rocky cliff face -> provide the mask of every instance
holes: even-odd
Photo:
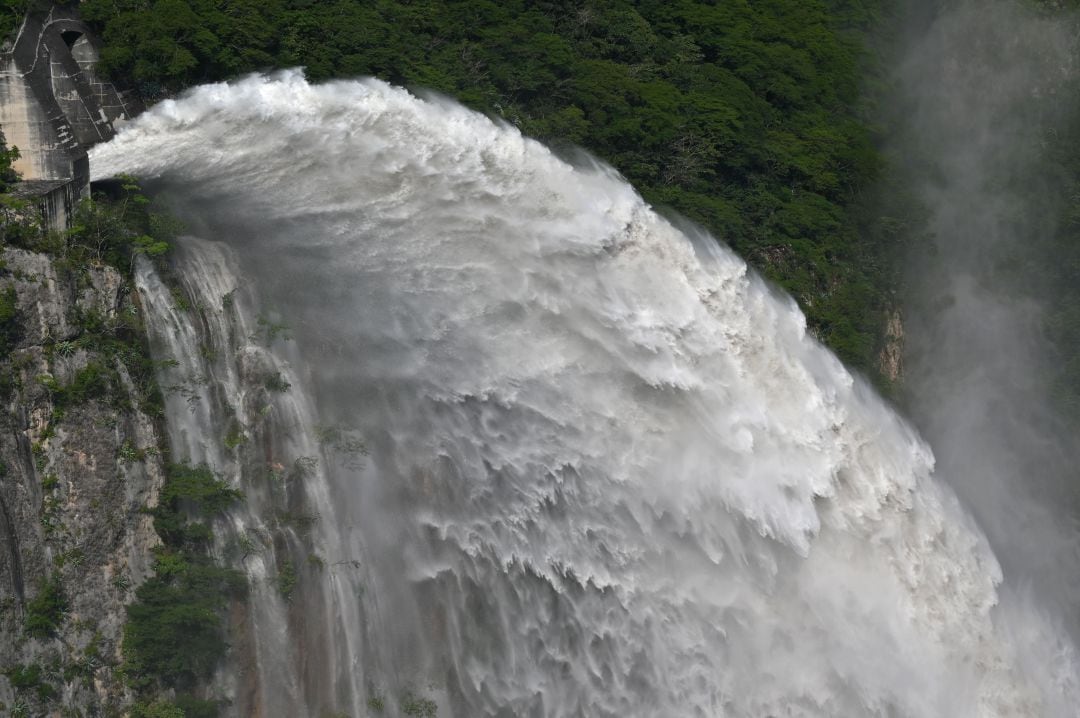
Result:
[[[881,374],[893,384],[901,383],[904,373],[904,344],[905,336],[902,313],[897,307],[886,313],[885,322],[884,344],[881,349],[878,358],[878,367]]]
[[[0,249],[0,296],[6,301],[7,313],[0,311],[6,354],[0,359],[0,573],[0,715],[116,715],[130,698],[118,673],[125,609],[136,586],[151,573],[153,549],[159,542],[144,507],[154,503],[164,477],[151,391],[131,368],[140,357],[137,301],[119,273],[110,267],[66,268],[62,260],[18,249]]]

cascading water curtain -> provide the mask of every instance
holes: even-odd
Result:
[[[708,236],[689,236],[660,217],[610,169],[567,165],[538,143],[446,100],[422,99],[373,79],[310,86],[298,71],[201,87],[143,114],[91,158],[97,175],[136,174],[172,205],[193,237],[180,239],[180,274],[229,274],[204,294],[215,311],[235,288],[246,297],[229,309],[248,335],[288,330],[290,341],[264,342],[257,365],[284,372],[289,397],[273,399],[273,429],[258,429],[259,406],[237,409],[233,418],[253,440],[240,462],[291,465],[306,455],[314,462],[295,501],[320,513],[306,535],[274,546],[279,555],[310,550],[329,570],[308,572],[294,600],[260,607],[264,642],[287,650],[257,652],[256,686],[233,709],[282,693],[296,716],[339,710],[358,717],[384,695],[388,716],[430,699],[441,716],[927,716],[1070,716],[1080,704],[1074,651],[1044,615],[997,609],[998,565],[979,529],[933,474],[932,454],[914,431],[807,334],[802,314]],[[247,336],[222,348],[242,368],[254,342]],[[244,388],[220,372],[213,380],[237,394],[225,402],[244,407]],[[334,447],[362,441],[366,455],[356,462]],[[189,407],[177,407],[169,422],[191,422]]]

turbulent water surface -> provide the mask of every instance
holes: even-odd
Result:
[[[932,453],[909,427],[807,335],[802,314],[707,236],[689,236],[654,213],[618,176],[603,167],[571,167],[536,142],[445,100],[419,98],[374,80],[308,85],[298,72],[203,87],[152,109],[92,156],[97,176],[134,172],[170,201],[191,234],[179,240],[179,273],[200,312],[183,309],[152,271],[139,273],[159,353],[177,361],[166,373],[173,454],[209,463],[244,489],[248,506],[230,517],[231,535],[218,549],[250,571],[253,593],[234,665],[220,677],[240,715],[366,714],[368,700],[383,696],[388,716],[404,709],[408,695],[431,697],[444,716],[1068,716],[1078,701],[1073,651],[1048,617],[1021,601],[999,600],[1000,569],[980,531],[934,475]],[[282,599],[281,572],[298,576],[291,602]]]

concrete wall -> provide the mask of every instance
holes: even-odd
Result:
[[[81,34],[71,47],[71,53],[88,84],[95,100],[110,124],[129,119],[143,110],[141,104],[131,97],[119,92],[114,85],[101,79],[96,67],[100,57],[99,52],[98,40],[91,35]]]
[[[9,146],[18,147],[21,155],[14,168],[28,181],[68,180],[75,188],[61,193],[65,203],[73,195],[76,201],[89,192],[89,170],[87,151],[93,144],[110,139],[115,133],[114,123],[130,118],[142,108],[101,79],[95,68],[99,57],[98,41],[70,9],[54,7],[47,12],[33,12],[27,15],[16,36],[5,44],[0,53],[0,125]],[[55,187],[36,185],[42,192],[39,197],[47,216],[66,219],[71,213],[58,211],[63,203]]]
[[[68,227],[82,196],[79,185],[71,180],[27,180],[16,184],[9,193],[9,197],[28,201],[48,229],[61,230]]]
[[[12,54],[1,54],[0,59],[0,125],[9,146],[18,147],[21,157],[14,164],[15,169],[27,180],[36,180],[73,178],[72,160],[77,154],[85,152],[75,140],[74,134],[56,103],[51,107],[40,102]]]

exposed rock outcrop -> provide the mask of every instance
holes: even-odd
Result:
[[[894,309],[886,313],[884,342],[878,357],[878,365],[881,372],[890,382],[895,383],[902,379],[904,371],[903,361],[905,333],[900,309]]]
[[[7,356],[0,363],[0,611],[0,715],[60,715],[63,708],[80,710],[72,715],[107,714],[129,699],[117,672],[125,610],[136,586],[150,574],[157,537],[144,507],[153,503],[163,480],[158,427],[145,409],[146,398],[126,365],[117,327],[130,326],[139,310],[121,275],[109,266],[67,272],[55,258],[8,247],[1,254],[0,293],[14,291],[16,315],[12,322]]]

